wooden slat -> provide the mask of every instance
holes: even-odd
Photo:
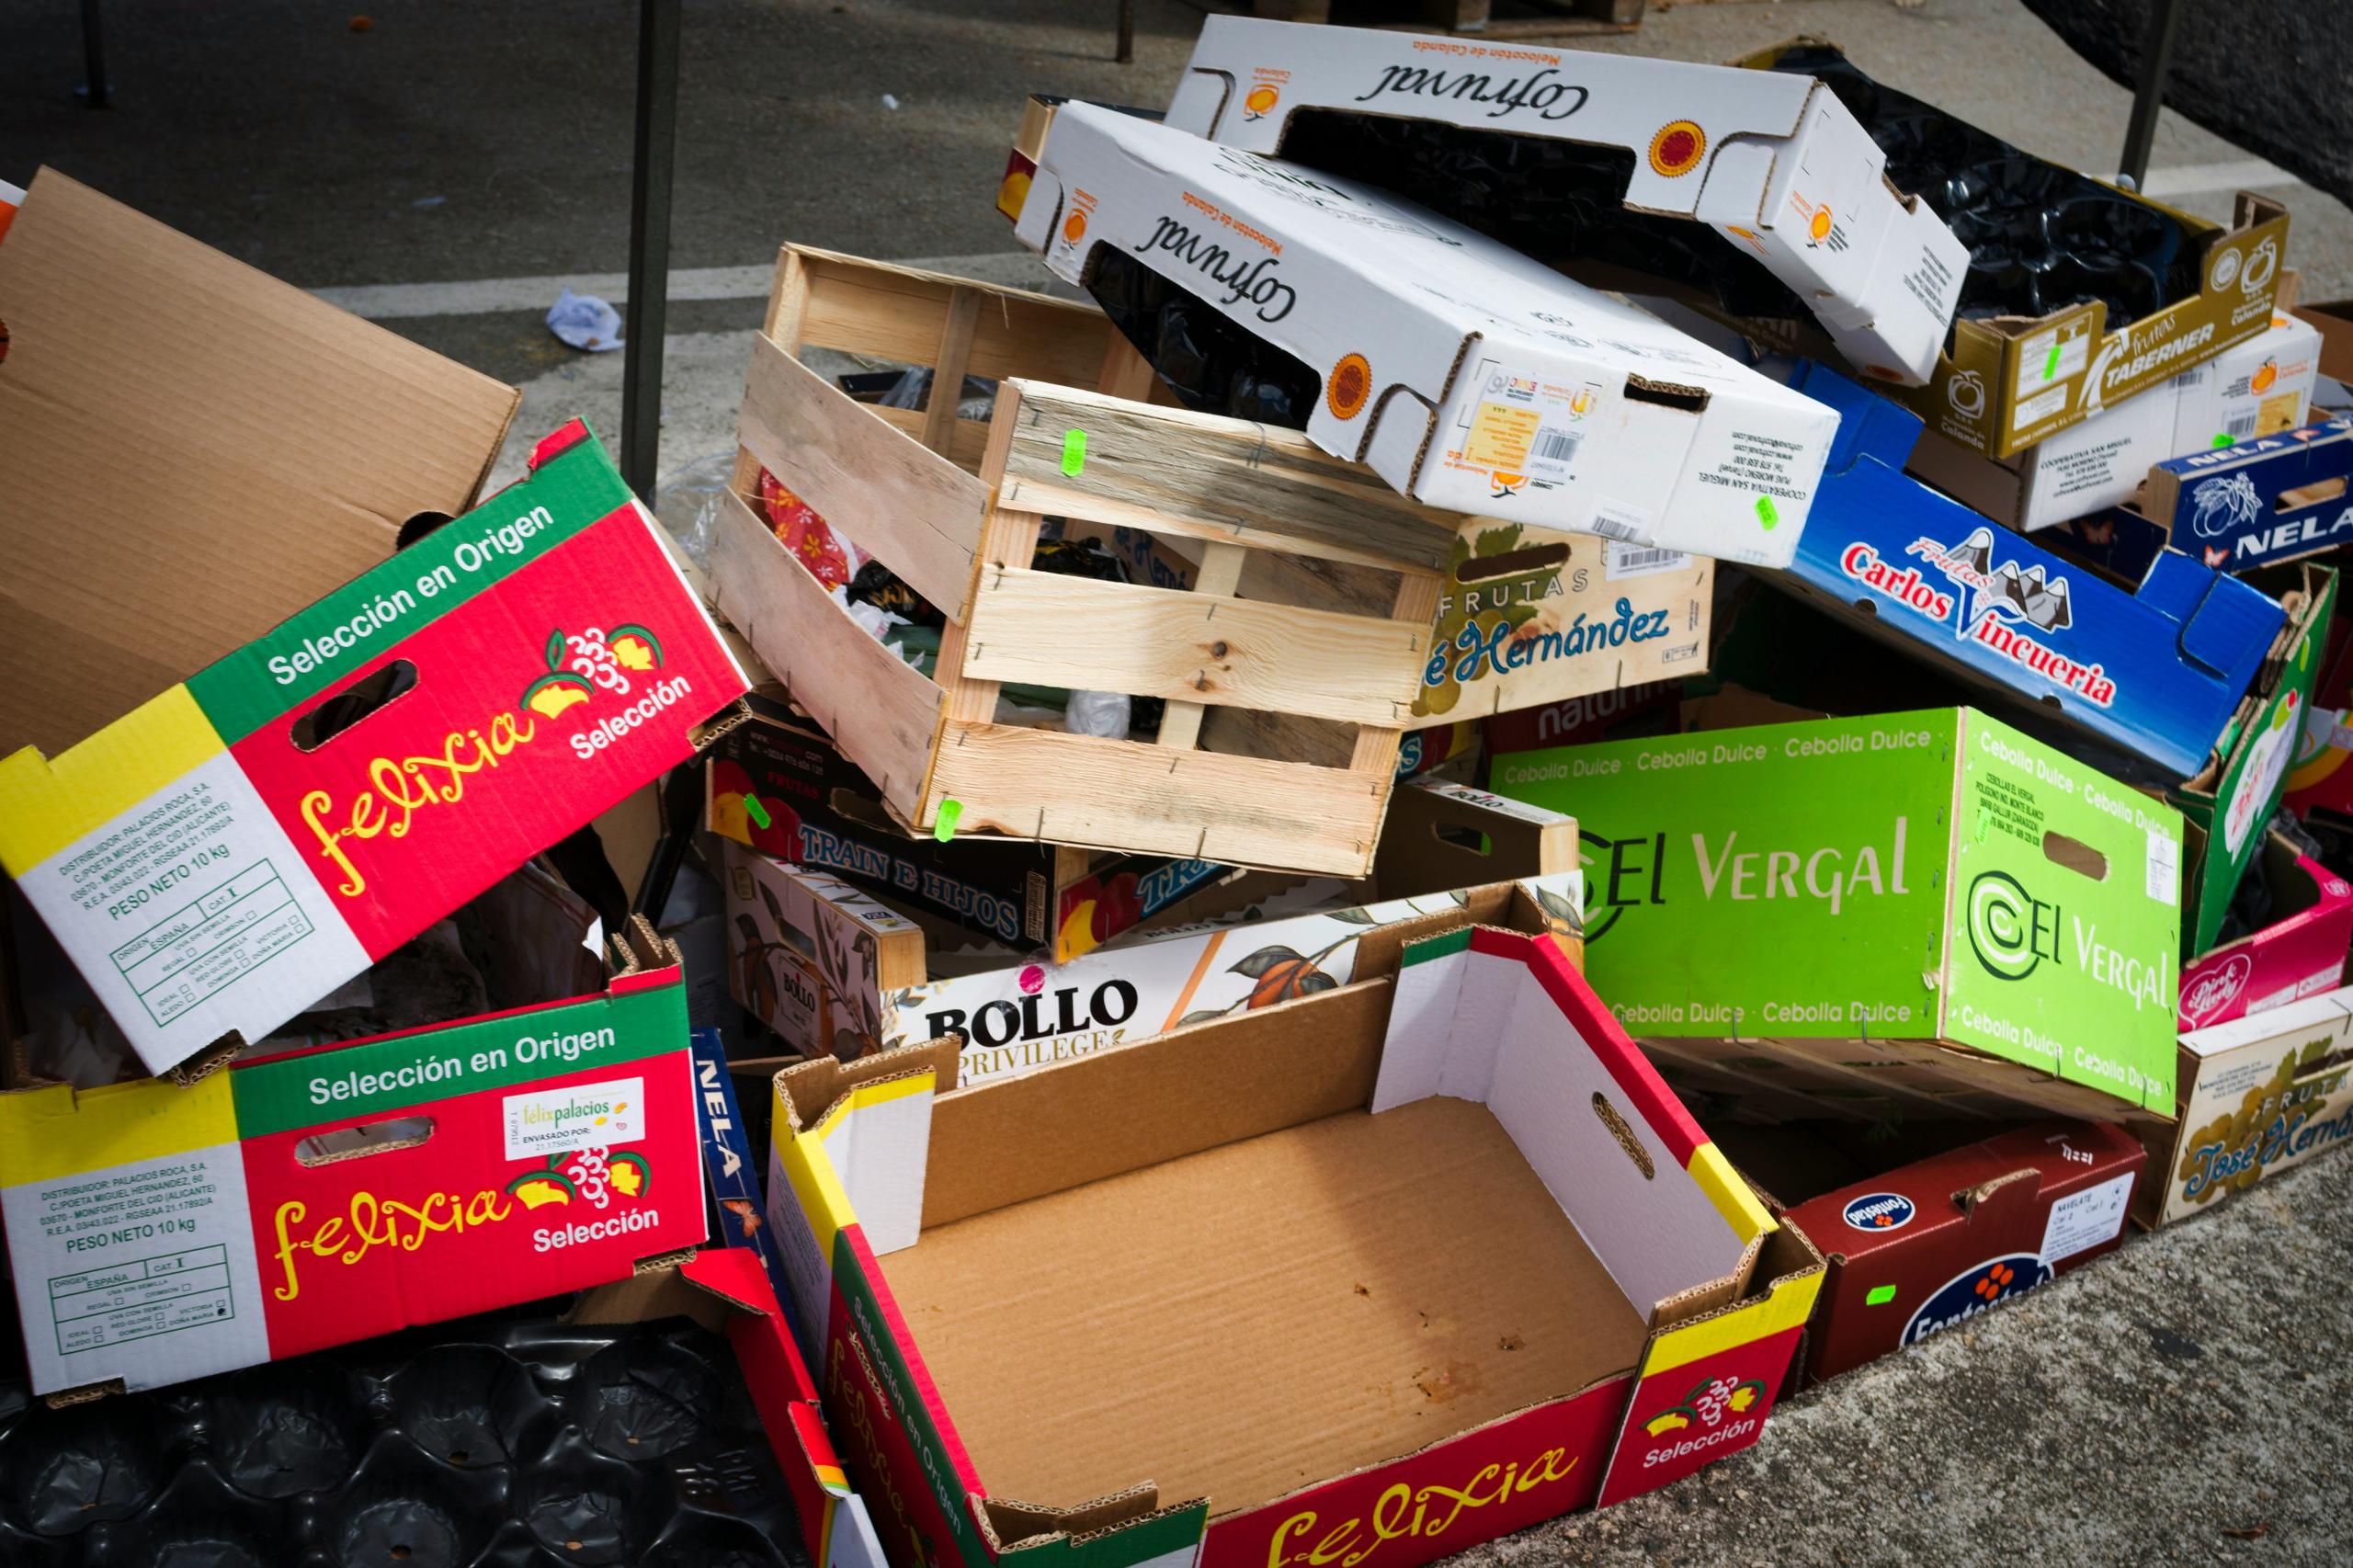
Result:
[[[963,657],[966,677],[1156,697],[1194,711],[1203,703],[1313,714],[1353,722],[1397,726],[1399,711],[1411,701],[1427,639],[1427,627],[1047,573],[991,570],[984,572]]]
[[[963,619],[986,502],[987,489],[945,459],[907,438],[765,337],[756,337],[739,429],[742,446],[820,514],[831,520],[952,620]]]
[[[1384,725],[1369,723],[1359,728],[1350,761],[1350,771],[1393,776],[1401,744],[1400,721],[1409,716],[1412,702],[1418,694],[1423,670],[1417,661],[1404,699],[1393,711],[1398,716]],[[1437,614],[1442,584],[1438,576],[1409,572],[1401,578],[1391,609],[1391,624],[1412,628],[1421,635],[1416,641],[1424,643]],[[1325,717],[1341,717],[1327,711]]]
[[[892,808],[911,817],[919,802],[939,721],[944,694],[933,681],[892,654],[854,622],[736,495],[724,496],[712,541],[711,575],[718,608],[850,759],[873,778]]]
[[[961,802],[958,831],[989,831],[1014,836],[1205,858],[1224,863],[1345,877],[1366,875],[1391,781],[1334,769],[1197,751],[1168,751],[1137,743],[984,723],[946,724],[933,771],[932,794]]]
[[[941,339],[930,361],[934,368],[920,439],[925,447],[944,456],[949,452],[982,298],[980,290],[961,287],[952,290]]]
[[[967,473],[976,473],[988,439],[988,422],[982,420],[959,418],[952,422],[947,450],[940,453]],[[869,414],[904,432],[909,437],[922,444],[927,419],[926,411],[886,406],[877,403],[859,403]]]
[[[1095,389],[1103,395],[1135,402],[1148,401],[1160,381],[1154,369],[1116,327],[1109,332],[1104,360],[1095,381]]]
[[[797,339],[779,337],[789,348],[819,347],[911,365],[929,365],[946,327],[951,294],[961,287],[981,295],[967,372],[992,379],[1019,376],[1085,385],[1098,375],[1112,328],[1093,305],[804,247],[791,247],[810,281]]]
[[[1231,544],[1208,544],[1194,572],[1193,590],[1225,599],[1234,592],[1248,551]],[[1174,700],[1167,702],[1154,744],[1170,749],[1192,749],[1198,743],[1205,707],[1201,700]],[[1221,650],[1231,646],[1224,638],[1211,638],[1202,651],[1213,658],[1222,657]],[[1205,670],[1193,683],[1200,689],[1208,689],[1199,684],[1208,678]],[[1289,704],[1252,703],[1253,707],[1289,707]],[[1198,612],[1214,618],[1215,607]]]
[[[1456,535],[1456,516],[1409,503],[1368,470],[1330,458],[1295,432],[1182,410],[1151,408],[1069,388],[1019,381],[1019,407],[998,496],[1029,510],[1185,531],[1240,543],[1370,563],[1439,569]],[[1085,458],[1075,473],[1064,470],[1065,436],[1073,428],[1086,432]]]

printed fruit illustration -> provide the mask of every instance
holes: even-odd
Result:
[[[548,1170],[540,1170],[528,1173],[509,1183],[506,1189],[508,1194],[520,1199],[528,1209],[534,1210],[553,1204],[569,1204],[576,1193],[572,1182],[560,1173]]]
[[[1688,1427],[1690,1424],[1689,1416],[1677,1411],[1669,1411],[1653,1419],[1645,1425],[1645,1431],[1654,1437],[1669,1431]]]
[[[620,1152],[609,1154],[607,1179],[613,1189],[625,1197],[633,1198],[642,1197],[650,1187],[650,1166],[642,1156],[630,1152]]]
[[[659,642],[651,631],[632,624],[626,624],[613,630],[608,643],[614,662],[625,669],[641,672],[654,669],[663,660]]]
[[[2268,358],[2251,379],[2251,390],[2259,393],[2268,390],[2277,381],[2278,368],[2275,360]]]
[[[1478,647],[1496,640],[1496,627],[1511,632],[1537,619],[1549,585],[1557,580],[1563,563],[1547,562],[1520,573],[1480,573],[1476,563],[1493,562],[1520,550],[1525,530],[1516,524],[1480,530],[1474,541],[1459,533],[1449,550],[1448,585],[1433,639],[1433,649],[1447,654],[1438,680],[1426,679],[1412,710],[1417,716],[1450,712],[1460,700],[1462,675],[1477,673]],[[1471,608],[1475,595],[1479,608]]]
[[[1068,910],[1057,934],[1055,955],[1057,962],[1065,962],[1094,949],[1100,942],[1096,934],[1097,901],[1092,898],[1083,898]]]
[[[1248,118],[1253,119],[1262,117],[1275,107],[1279,97],[1279,91],[1274,85],[1262,84],[1252,90],[1244,100]]]
[[[2006,1264],[1997,1263],[1972,1287],[1974,1293],[1989,1302],[2000,1295],[2015,1277],[2015,1272]]]
[[[1247,976],[1256,982],[1245,1006],[1250,1010],[1336,988],[1338,982],[1316,967],[1316,960],[1280,944],[1258,949],[1231,967],[1229,971]]]
[[[525,692],[521,706],[543,717],[555,718],[571,708],[588,701],[592,694],[587,682],[570,674],[552,674],[537,679]]]

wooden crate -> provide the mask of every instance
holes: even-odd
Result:
[[[1371,863],[1405,717],[1426,660],[1452,519],[1404,500],[1370,472],[1327,458],[1296,433],[1133,401],[1156,387],[1150,370],[1093,307],[801,247],[786,248],[747,381],[734,490],[713,540],[712,573],[718,607],[909,824],[1107,847],[1331,875],[1361,876]],[[764,466],[948,618],[936,680],[905,664],[865,632],[795,561],[746,503]],[[1188,588],[1097,582],[1029,569],[1045,517],[1185,540],[1199,563]],[[998,684],[1007,681],[1155,696],[1168,704],[1156,742],[1116,741],[996,722]],[[1385,616],[1234,597],[1246,561],[1257,551],[1380,569],[1395,577]],[[1323,766],[1201,748],[1203,712],[1226,706],[1353,726],[1346,763]],[[933,395],[922,411],[859,404],[796,358],[813,347],[934,369]],[[991,419],[960,419],[956,401],[966,373],[1001,381]]]

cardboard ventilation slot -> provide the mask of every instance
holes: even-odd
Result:
[[[294,1158],[305,1166],[315,1167],[425,1145],[434,1134],[436,1121],[429,1116],[414,1116],[357,1125],[305,1137],[295,1144]]]
[[[2343,497],[2347,488],[2347,477],[2340,475],[2319,481],[2308,485],[2282,491],[2276,500],[2274,508],[2277,513],[2287,513]]]
[[[2066,868],[2095,881],[2105,881],[2109,864],[2107,856],[2082,841],[2054,831],[2046,831],[2042,842],[2044,855],[2053,863]]]
[[[1704,413],[1710,403],[1711,393],[1705,389],[1671,383],[1652,382],[1638,375],[1628,375],[1622,394],[1628,402],[1647,403],[1696,415]]]
[[[1591,1103],[1597,1116],[1641,1172],[1646,1181],[1655,1179],[1655,1165],[1648,1152],[1643,1149],[1621,1114],[1611,1105],[1604,1095],[1597,1091],[1591,1095]]]
[[[290,737],[299,751],[313,753],[414,689],[417,683],[417,669],[410,660],[401,657],[354,686],[324,700],[293,722]]]
[[[1566,562],[1571,553],[1567,543],[1555,542],[1467,560],[1457,570],[1457,581],[1467,584],[1557,567]]]

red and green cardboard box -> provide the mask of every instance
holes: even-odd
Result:
[[[34,1392],[158,1386],[627,1277],[639,1261],[700,1244],[706,1234],[684,985],[675,966],[616,976],[606,994],[414,1031],[245,1059],[186,1086],[149,1077],[87,1091],[56,1084],[0,1095],[0,1203]]]
[[[1958,1324],[2118,1246],[2146,1153],[2132,1133],[2110,1124],[2057,1119],[2014,1126],[1991,1136],[1908,1160],[1889,1152],[1915,1142],[1925,1129],[1915,1124],[1902,1140],[1874,1139],[1847,1124],[1819,1122],[1758,1129],[1711,1122],[1742,1171],[1787,1206],[1781,1221],[1804,1232],[1828,1262],[1802,1358],[1808,1380],[1832,1377]]]
[[[0,864],[18,883],[152,1073],[176,1067],[232,1038],[253,1042],[535,855],[695,753],[698,726],[740,697],[747,683],[588,427],[575,421],[540,444],[529,477],[53,759],[28,746],[0,761]]]
[[[958,1087],[953,1037],[847,1063],[819,1059],[779,1074],[768,1208],[804,1331],[821,1335],[828,1418],[895,1562],[980,1566],[1020,1551],[1090,1563],[1276,1568],[1342,1562],[1406,1568],[1574,1508],[1649,1491],[1756,1439],[1820,1282],[1820,1256],[1767,1210],[1683,1110],[1551,940],[1438,918],[1392,973],[1001,1082]]]

